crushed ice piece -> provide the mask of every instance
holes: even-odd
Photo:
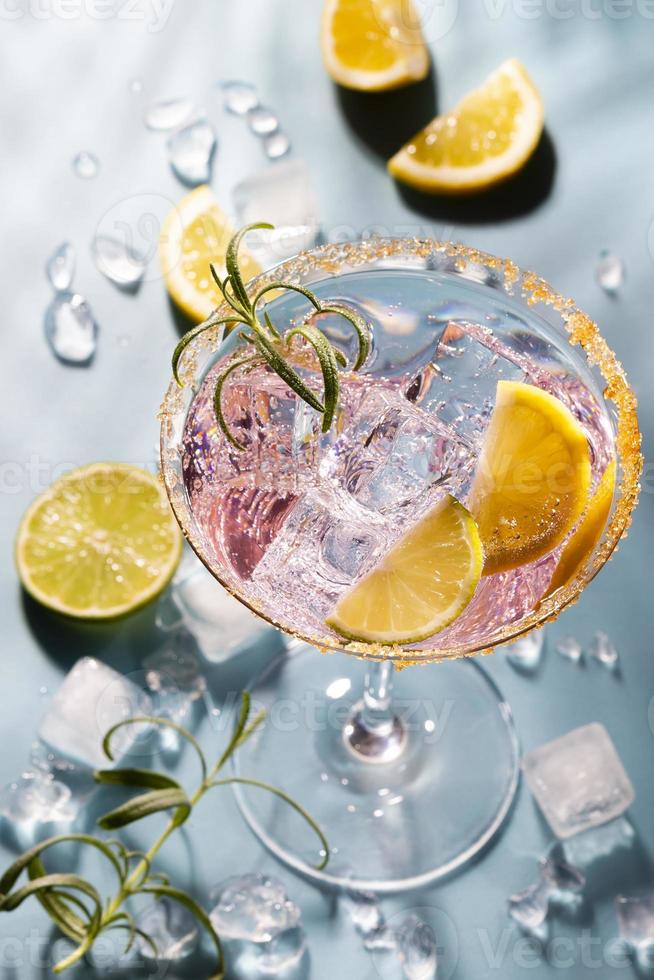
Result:
[[[625,267],[622,259],[608,250],[603,250],[600,254],[595,267],[595,277],[597,282],[604,291],[610,294],[617,293],[623,284],[625,277]]]
[[[250,873],[228,879],[212,891],[212,900],[216,903],[210,914],[211,922],[223,942],[229,963],[235,972],[260,971],[268,973],[281,972],[298,963],[305,951],[306,941],[299,908],[286,894],[282,885],[277,879],[257,873]]]
[[[265,152],[269,159],[274,160],[278,159],[286,155],[290,150],[291,144],[288,136],[282,130],[277,131],[265,137],[263,145]]]
[[[177,128],[188,120],[195,108],[193,101],[187,97],[170,99],[154,102],[145,109],[143,118],[146,126],[152,130],[169,130]]]
[[[319,217],[318,206],[309,170],[305,162],[299,159],[280,162],[276,167],[269,166],[243,180],[231,191],[238,227],[264,219],[275,226],[273,230],[258,229],[248,236],[248,247],[263,267],[268,267],[315,245],[319,230]]]
[[[181,641],[190,634],[202,656],[210,662],[223,662],[239,654],[244,654],[265,643],[275,649],[281,646],[282,641],[278,632],[228,593],[200,563],[196,562],[194,567],[185,574],[176,577],[171,588],[160,603],[157,612],[157,624],[161,629],[181,632]]]
[[[215,131],[211,125],[205,120],[198,120],[180,129],[169,138],[167,146],[169,161],[172,169],[179,179],[188,186],[194,187],[210,181],[213,159],[217,143]]]
[[[484,432],[495,404],[497,383],[501,380],[526,381],[527,376],[519,354],[499,342],[488,328],[475,324],[451,321],[445,326],[435,347],[432,360],[405,383],[404,392],[406,398],[456,431],[458,436],[478,451],[481,446]]]
[[[278,118],[270,108],[258,105],[248,111],[247,116],[247,120],[249,128],[255,135],[262,136],[267,136],[275,132],[279,126],[279,122]]]
[[[508,909],[509,915],[517,924],[522,932],[542,943],[546,941],[549,935],[549,924],[548,920],[549,904],[549,891],[546,883],[541,879],[537,883],[514,895],[508,899]]]
[[[545,629],[537,629],[530,632],[511,643],[506,648],[506,660],[518,671],[524,673],[534,673],[539,667],[542,657],[544,645]]]
[[[96,235],[93,240],[91,246],[92,255],[97,268],[103,275],[116,285],[125,289],[132,289],[140,283],[144,275],[147,265],[147,257],[128,245],[121,238],[105,235]]]
[[[383,913],[375,895],[368,892],[353,892],[344,894],[344,902],[348,910],[350,919],[358,932],[364,938],[372,936],[384,928],[385,923]]]
[[[364,937],[363,942],[364,948],[370,952],[391,952],[397,950],[397,942],[396,933],[394,929],[388,926],[382,926],[380,929]]]
[[[63,242],[56,249],[49,258],[46,264],[46,275],[51,286],[57,293],[68,292],[71,288],[75,271],[76,257],[75,250],[72,244],[68,242]]]
[[[194,640],[182,631],[176,630],[168,641],[160,648],[145,658],[143,664],[147,686],[153,702],[153,711],[157,716],[166,718],[179,725],[184,725],[191,712],[194,702],[203,697],[207,689],[206,680],[201,671],[197,657],[192,647]],[[175,752],[179,750],[182,738],[174,729],[161,727],[159,733],[162,748],[166,751]]]
[[[183,905],[164,896],[141,912],[137,920],[137,927],[151,937],[157,949],[156,962],[176,962],[188,956],[197,946],[199,935],[197,920]],[[147,960],[151,960],[155,957],[151,946],[137,934],[136,943],[142,957]]]
[[[39,769],[25,771],[18,780],[7,785],[0,792],[0,816],[7,824],[7,831],[16,847],[25,849],[50,836],[71,832],[80,808],[73,798],[71,789],[50,772]]]
[[[406,980],[434,980],[437,974],[437,944],[434,932],[431,926],[415,914],[410,914],[400,925],[396,931],[396,938],[398,954]]]
[[[91,179],[96,177],[99,173],[100,165],[98,158],[93,154],[87,151],[81,151],[75,155],[72,161],[72,166],[73,170],[78,177],[85,179]]]
[[[218,84],[223,96],[223,105],[225,109],[231,113],[242,117],[259,104],[259,97],[255,86],[247,82],[235,81],[226,81]]]
[[[597,631],[594,636],[589,649],[589,654],[591,658],[595,660],[603,666],[610,670],[615,670],[619,662],[619,656],[616,647],[605,632],[601,631]]]
[[[562,657],[578,665],[583,660],[583,650],[578,640],[572,636],[568,635],[559,639],[556,643],[556,651]]]
[[[635,792],[608,733],[602,724],[593,723],[576,729],[526,754],[522,760],[522,767],[528,785],[546,819],[557,837],[563,839],[619,817],[634,802]]]
[[[654,974],[654,892],[636,897],[631,897],[619,895],[615,898],[615,907],[619,928],[620,936],[633,960],[643,975],[650,976]]]
[[[62,292],[56,294],[46,309],[44,320],[44,329],[45,335],[55,356],[65,364],[88,364],[92,359],[96,350],[98,331],[98,326],[88,302],[79,294],[70,292]]]
[[[146,715],[150,713],[151,703],[149,696],[126,677],[99,661],[88,656],[79,660],[71,669],[56,692],[38,729],[38,737],[56,753],[92,768],[108,768],[128,752],[144,729],[142,725],[130,725],[117,730],[112,739],[113,763],[104,755],[102,741],[107,731],[114,725],[134,715]]]

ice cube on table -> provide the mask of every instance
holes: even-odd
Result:
[[[224,662],[237,655],[253,650],[256,645],[267,644],[273,649],[281,648],[282,642],[280,634],[228,593],[203,566],[197,563],[197,568],[175,582],[160,604],[157,615],[158,625],[163,628],[181,632],[177,642],[184,647],[189,633],[202,656],[207,660],[214,663]]]
[[[600,252],[595,269],[595,277],[597,282],[604,291],[611,295],[617,293],[620,289],[624,282],[625,276],[625,266],[623,260],[618,256],[605,249]]]
[[[636,842],[636,834],[634,828],[626,818],[621,817],[603,825],[592,828],[566,840],[562,846],[565,858],[568,863],[587,872],[595,869],[604,862],[616,858],[624,867],[629,853],[633,849]]]
[[[522,768],[528,785],[546,819],[557,837],[564,839],[620,816],[635,800],[635,792],[608,733],[602,724],[593,723],[574,730],[527,753],[522,760]]]
[[[582,899],[581,893],[585,885],[585,878],[577,869],[549,854],[539,861],[539,876],[536,882],[521,892],[510,897],[508,901],[509,916],[515,921],[523,932],[541,942],[545,942],[549,934],[548,916],[552,908],[558,908],[569,913],[576,912],[581,905]]]
[[[179,97],[155,102],[146,107],[143,117],[146,127],[153,130],[170,130],[181,126],[191,115],[195,108],[193,100],[187,97]]]
[[[618,895],[615,900],[615,908],[621,938],[625,944],[629,953],[639,968],[647,976],[651,976],[654,972],[654,891],[648,894],[632,897]]]
[[[49,258],[46,264],[46,273],[49,283],[56,292],[68,292],[71,288],[74,275],[76,259],[75,250],[71,243],[63,242],[56,249]]]
[[[151,714],[151,700],[145,692],[126,677],[94,658],[84,657],[74,665],[55,694],[38,729],[38,737],[57,754],[66,757],[91,768],[109,768],[112,764],[103,752],[102,741],[107,731],[115,724],[135,715]],[[114,734],[111,744],[115,764],[128,752],[145,729],[144,725],[127,725]]]
[[[199,932],[197,921],[190,911],[181,904],[163,896],[155,903],[145,908],[138,916],[136,926],[152,939],[156,947],[156,957],[150,944],[137,934],[136,944],[142,957],[146,960],[154,960],[158,963],[175,963],[190,955],[198,944]]]
[[[597,631],[594,636],[589,649],[589,653],[592,659],[593,659],[609,670],[614,671],[617,669],[619,662],[619,655],[615,646],[606,633],[602,631]]]
[[[277,160],[283,157],[290,151],[291,145],[288,135],[279,128],[277,131],[265,137],[263,141],[264,150],[268,158],[272,160]]]
[[[256,87],[251,83],[235,80],[229,80],[218,83],[218,87],[222,91],[224,108],[232,114],[240,116],[245,116],[248,112],[259,104],[259,97]]]
[[[106,235],[96,235],[91,244],[92,255],[97,268],[106,278],[119,287],[126,290],[133,289],[140,284],[147,266],[147,257],[130,246],[122,238]]]
[[[368,892],[353,892],[344,893],[343,900],[351,921],[359,934],[365,938],[374,934],[384,927],[385,922],[383,913],[375,895]]]
[[[209,182],[211,178],[212,165],[217,143],[216,134],[212,126],[205,119],[199,119],[183,127],[173,134],[168,141],[167,146],[169,163],[176,176],[186,185],[192,187]]]
[[[490,330],[482,325],[460,322],[450,322],[445,327],[435,347],[431,361],[406,383],[404,390],[407,399],[448,426],[470,446],[479,449],[483,438],[483,434],[495,404],[497,383],[501,380],[528,382],[529,378],[520,355],[499,342]]]
[[[408,980],[434,980],[437,974],[437,944],[434,932],[431,926],[415,914],[410,914],[396,930],[396,939],[399,958],[401,963],[404,977]]]
[[[271,974],[285,970],[298,963],[306,948],[306,938],[301,922],[301,913],[296,904],[288,898],[281,883],[277,879],[258,873],[250,873],[228,879],[212,891],[212,900],[216,903],[210,913],[211,922],[223,942],[228,961],[235,975],[256,975],[257,970]]]
[[[46,309],[44,320],[44,330],[46,338],[55,356],[65,364],[88,364],[92,359],[96,351],[98,327],[89,304],[80,294],[69,292],[61,292],[56,294]]]
[[[239,182],[231,192],[238,226],[264,220],[276,226],[273,230],[258,230],[248,235],[248,247],[264,268],[315,245],[320,225],[318,205],[310,172],[306,163],[301,158],[269,166]]]
[[[506,659],[517,671],[524,673],[534,673],[538,668],[541,662],[544,645],[545,629],[538,629],[530,632],[511,643],[506,648]]]
[[[75,800],[69,787],[54,777],[52,773],[38,769],[32,769],[24,772],[19,779],[5,786],[0,792],[0,816],[5,826],[5,834],[16,848],[23,850],[48,837],[72,832],[79,813],[79,805]]]
[[[192,711],[193,704],[205,694],[207,685],[194,649],[195,643],[192,636],[182,629],[177,629],[157,650],[143,659],[146,683],[153,702],[152,711],[156,716],[165,718],[179,725],[184,725]],[[181,737],[173,728],[161,727],[159,733],[161,747],[166,751],[177,752],[181,745]]]
[[[539,881],[520,892],[510,897],[508,901],[508,913],[524,934],[542,943],[546,941],[549,935],[549,924],[548,920],[549,904],[549,891],[545,882],[540,879]]]
[[[556,646],[557,653],[562,657],[578,665],[583,660],[583,650],[578,640],[572,636],[565,636],[557,641]]]

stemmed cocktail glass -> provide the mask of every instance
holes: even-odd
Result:
[[[276,375],[261,370],[225,385],[226,410],[249,443],[241,457],[216,426],[208,393],[218,366],[236,350],[235,333],[221,342],[220,326],[203,333],[184,351],[185,388],[171,382],[162,409],[162,469],[172,505],[191,547],[226,589],[289,637],[288,651],[252,683],[252,699],[267,709],[266,729],[247,743],[237,761],[242,775],[279,783],[314,815],[330,840],[330,861],[322,871],[314,839],[291,811],[251,787],[239,790],[241,811],[256,834],[279,859],[309,878],[337,886],[392,892],[434,881],[464,864],[485,847],[507,818],[518,783],[518,743],[510,710],[489,675],[471,656],[528,635],[573,602],[610,556],[627,527],[637,498],[640,457],[635,401],[619,364],[589,319],[537,277],[508,262],[463,247],[426,240],[375,240],[358,244],[328,245],[285,262],[247,287],[253,290],[281,279],[311,288],[322,300],[352,304],[372,325],[373,351],[360,375],[343,384],[340,413],[330,434],[321,435],[314,410],[296,399]],[[392,647],[345,640],[325,625],[325,616],[338,598],[456,479],[462,494],[479,450],[498,379],[527,379],[560,397],[587,433],[594,487],[614,459],[619,475],[609,515],[600,539],[569,579],[548,594],[561,548],[525,565],[482,578],[470,605],[449,627],[422,642]],[[265,307],[282,332],[308,313],[303,295],[285,291]],[[344,322],[326,314],[321,325],[328,337],[351,358],[352,336]],[[443,424],[455,434],[444,445]]]

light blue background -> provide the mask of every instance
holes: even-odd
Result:
[[[150,612],[103,634],[64,627],[22,600],[11,558],[13,535],[22,512],[37,491],[65,466],[106,458],[151,465],[157,436],[156,410],[169,376],[169,357],[178,332],[155,262],[137,297],[121,293],[94,269],[88,243],[104,215],[127,197],[152,194],[174,202],[183,191],[167,168],[164,136],[146,131],[141,121],[142,101],[127,89],[130,77],[143,78],[146,100],[189,93],[204,104],[220,135],[214,182],[218,197],[229,206],[229,191],[239,178],[264,166],[262,150],[240,121],[223,114],[214,82],[240,76],[257,83],[264,101],[277,109],[297,155],[306,158],[314,175],[325,233],[359,233],[372,225],[390,233],[452,237],[536,269],[595,318],[624,363],[639,397],[646,460],[654,430],[653,352],[654,220],[654,22],[645,4],[536,5],[446,0],[444,17],[453,14],[451,29],[432,43],[439,108],[450,106],[506,57],[520,56],[542,92],[556,166],[550,183],[547,151],[519,186],[507,189],[493,204],[407,201],[387,175],[376,147],[390,148],[431,113],[429,86],[374,104],[358,97],[340,98],[323,70],[318,49],[319,0],[175,0],[159,31],[150,0],[97,6],[114,14],[104,21],[90,16],[94,3],[19,2],[18,18],[10,2],[0,4],[3,229],[2,514],[0,784],[19,775],[47,698],[68,665],[83,653],[95,653],[128,672],[153,644]],[[641,877],[651,877],[645,857],[654,847],[654,666],[651,636],[651,569],[654,544],[651,479],[646,469],[642,498],[629,539],[578,604],[549,629],[547,658],[535,679],[518,676],[499,652],[486,663],[512,705],[525,749],[594,719],[606,723],[637,789],[631,815],[642,842]],[[609,895],[630,886],[616,872],[584,928],[555,923],[554,934],[574,941],[548,964],[528,957],[506,917],[505,897],[528,884],[549,837],[524,786],[505,834],[475,867],[436,889],[383,902],[387,914],[428,905],[451,924],[441,931],[447,975],[460,979],[630,976],[630,968],[608,967],[601,958],[617,929]],[[379,975],[348,922],[330,900],[276,867],[243,827],[228,792],[205,801],[161,862],[201,895],[210,884],[230,874],[261,868],[276,871],[302,907],[309,937],[312,977],[372,980]],[[76,286],[90,300],[102,330],[93,367],[78,370],[57,364],[42,338],[42,315],[50,296],[42,263],[63,238],[74,242],[79,256]],[[34,903],[0,920],[0,977],[7,980],[49,976],[33,961],[36,940],[48,934],[47,920]],[[578,670],[555,655],[555,639],[570,631],[586,644],[598,627],[610,633],[622,655],[622,676],[618,680],[594,665]],[[593,281],[594,264],[602,247],[614,249],[626,261],[627,279],[618,297],[608,298]],[[244,684],[250,666],[242,662],[214,672],[211,685],[217,700]],[[98,179],[83,182],[73,174],[69,161],[80,148],[95,152],[102,163]],[[216,752],[219,741],[204,718],[200,736]],[[425,685],[438,684],[438,668],[425,668]],[[500,950],[494,965],[487,949]]]

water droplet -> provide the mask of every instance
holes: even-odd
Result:
[[[130,343],[130,336],[122,334],[117,337],[117,345],[123,348],[127,347]]]
[[[72,166],[75,173],[78,177],[85,179],[91,179],[97,176],[100,166],[98,159],[91,153],[87,151],[81,151],[72,159]]]
[[[89,363],[95,353],[98,331],[98,327],[88,303],[81,295],[67,292],[57,294],[46,310],[44,322],[45,335],[55,355],[64,363],[80,364]]]
[[[168,130],[176,128],[188,120],[194,108],[194,102],[187,96],[173,99],[157,101],[146,108],[143,118],[146,126],[152,130]]]
[[[287,135],[282,131],[278,131],[266,137],[264,141],[264,148],[267,156],[271,159],[277,159],[282,157],[288,153],[290,149],[290,141]]]
[[[251,83],[236,81],[227,81],[219,84],[223,94],[223,105],[226,110],[233,114],[241,116],[246,114],[260,103],[256,88]]]
[[[43,696],[47,694],[48,690],[47,686],[43,685],[39,688],[39,693]]]
[[[596,280],[602,289],[609,294],[615,293],[619,290],[623,283],[625,278],[625,267],[622,259],[606,250],[603,250],[600,254],[595,271]]]
[[[269,108],[262,106],[258,106],[247,112],[247,120],[250,130],[255,134],[259,136],[266,136],[275,132],[279,126],[279,121],[276,115]]]
[[[168,150],[170,165],[174,172],[182,182],[190,186],[196,186],[210,181],[213,157],[216,147],[216,133],[207,121],[203,120],[191,124],[181,129],[168,140]]]
[[[135,77],[128,80],[128,89],[130,93],[136,95],[142,93],[144,88],[143,80],[139,77]]]
[[[583,657],[583,650],[578,640],[571,636],[565,636],[556,642],[556,649],[560,656],[575,663],[579,663]]]
[[[523,673],[534,673],[538,668],[542,657],[544,640],[544,629],[532,631],[521,637],[506,647],[506,657],[508,661],[514,668]]]
[[[46,263],[46,275],[51,285],[56,292],[65,292],[71,288],[74,274],[76,257],[74,247],[68,242],[64,242],[57,247]]]
[[[145,256],[128,246],[120,239],[105,235],[96,235],[91,244],[91,250],[97,269],[112,282],[122,288],[132,289],[139,284],[144,274],[147,263]]]

